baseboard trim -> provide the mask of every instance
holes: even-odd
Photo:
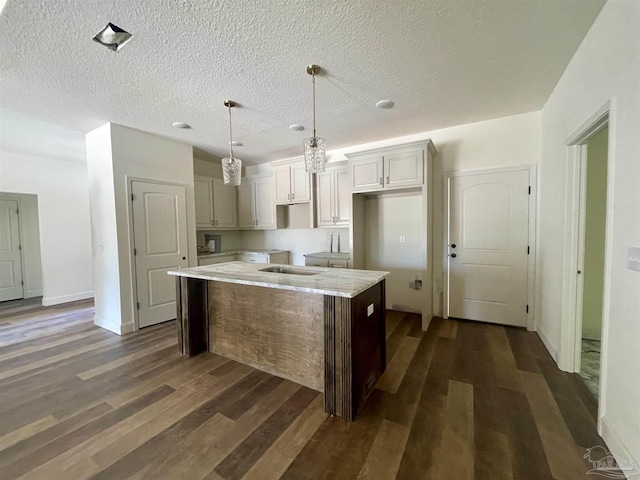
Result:
[[[117,322],[99,317],[96,315],[94,318],[94,325],[100,327],[117,334],[122,335],[133,332],[135,329],[133,323],[121,324]]]
[[[610,452],[619,459],[626,461],[628,466],[632,467],[632,470],[623,471],[627,479],[637,479],[640,472],[640,462],[634,457],[615,432],[615,430],[607,423],[606,418],[600,418],[600,434],[605,441]]]
[[[537,333],[546,348],[556,363],[558,365],[558,352],[542,329],[538,327],[535,332]]]
[[[30,298],[40,297],[43,296],[43,293],[41,289],[40,290],[26,291],[24,297],[25,299]]]
[[[43,306],[50,306],[76,301],[94,298],[94,291],[87,291],[74,294],[60,296],[54,297],[43,297],[42,302]]]

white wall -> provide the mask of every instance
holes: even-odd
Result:
[[[29,194],[18,194],[3,192],[0,191],[0,199],[17,200],[19,207],[19,214],[23,279],[24,284],[23,289],[24,298],[30,298],[42,296],[43,292],[42,287],[42,275],[40,241],[37,196]]]
[[[157,181],[185,185],[186,193],[189,265],[197,266],[194,194],[193,188],[194,176],[192,146],[115,124],[108,124],[87,134],[87,153],[91,183],[94,241],[98,251],[94,260],[96,264],[96,323],[116,333],[126,333],[135,329],[135,301],[133,287],[133,260],[130,241],[133,234],[130,229],[129,198],[128,184],[133,179]],[[102,245],[105,251],[99,251]]]
[[[640,463],[640,283],[640,273],[626,269],[627,246],[640,245],[640,71],[640,2],[633,0],[609,0],[574,56],[542,111],[542,148],[540,209],[541,213],[538,264],[538,300],[539,326],[554,347],[559,349],[561,345],[562,278],[564,257],[563,249],[559,247],[566,233],[565,213],[567,148],[565,142],[583,123],[608,102],[612,102],[609,127],[609,186],[608,199],[609,219],[607,242],[610,248],[607,254],[610,281],[605,293],[611,300],[604,305],[603,354],[602,374],[606,383],[601,391],[601,423],[602,435],[614,452],[635,461],[636,468]]]
[[[423,219],[423,200],[421,191],[413,191],[409,193],[390,193],[368,196],[364,200],[364,230],[366,231],[365,268],[369,270],[390,271],[386,284],[386,302],[387,308],[418,313],[422,312],[425,290],[416,290],[409,288],[409,283],[418,279],[423,280],[427,276],[425,256],[419,253],[426,243],[426,230],[422,228],[422,222],[415,219]],[[405,236],[405,243],[400,243],[400,235]]]
[[[51,305],[93,297],[93,278],[87,168],[85,163],[0,151],[0,191],[38,195],[39,226],[41,250],[43,305]]]

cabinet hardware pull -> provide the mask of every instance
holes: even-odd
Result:
[[[383,177],[380,177],[379,180],[379,184],[382,185],[383,185]]]
[[[386,178],[386,183],[389,184],[390,179],[388,175]]]

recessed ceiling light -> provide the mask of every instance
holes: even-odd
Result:
[[[298,124],[293,124],[288,127],[290,130],[297,131],[302,131],[306,128],[302,125]]]
[[[121,28],[109,22],[104,28],[93,37],[93,40],[102,45],[114,51],[118,51],[134,36]]]
[[[173,122],[172,125],[173,127],[181,129],[189,129],[192,127],[188,124],[183,122]]]
[[[390,100],[380,100],[374,105],[378,108],[385,109],[389,109],[393,107],[394,106],[394,102]]]
[[[234,141],[236,140],[229,142],[232,146],[243,146],[243,144],[239,141]]]

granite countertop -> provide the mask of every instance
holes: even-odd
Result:
[[[168,271],[170,275],[240,284],[296,291],[351,298],[356,296],[387,277],[389,272],[379,271],[314,267],[268,264],[257,264],[237,261],[205,266]],[[281,267],[286,269],[303,270],[319,272],[315,275],[299,275],[259,271],[269,267]]]
[[[346,252],[315,252],[317,253],[312,253],[304,254],[305,257],[309,256],[313,257],[322,258],[347,259],[350,259],[350,253]]]
[[[289,253],[289,251],[279,250],[266,250],[244,249],[236,249],[234,250],[228,250],[216,253],[212,253],[198,254],[198,258],[210,258],[238,254],[254,254],[258,255],[261,254],[265,255],[268,254],[285,253]]]

